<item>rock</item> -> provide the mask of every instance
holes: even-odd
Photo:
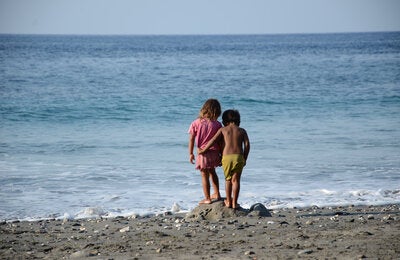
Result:
[[[329,219],[336,222],[339,221],[338,215],[336,215],[332,217]]]
[[[395,219],[390,215],[386,215],[388,216],[384,216],[382,219],[382,221],[386,221],[393,220]]]
[[[81,250],[83,251],[78,251],[71,254],[70,257],[72,259],[79,259],[84,258],[89,256],[88,252],[85,250]]]
[[[252,205],[249,210],[250,211],[248,215],[251,216],[269,217],[273,217],[272,216],[268,210],[263,204],[259,203]]]
[[[357,233],[359,234],[357,235],[370,236],[374,234],[368,231],[361,231]]]
[[[238,209],[227,208],[222,200],[220,201],[214,202],[210,204],[202,204],[196,207],[196,208],[186,215],[185,220],[189,221],[208,220],[214,221],[225,218],[238,217],[246,216],[248,214],[248,210],[242,208]]]
[[[196,208],[186,215],[185,220],[188,221],[196,221],[203,220],[216,221],[220,219],[226,218],[239,217],[243,217],[247,216],[252,217],[256,216],[259,217],[271,217],[270,213],[266,207],[263,204],[259,203],[252,205],[250,209],[238,208],[240,209],[234,209],[225,207],[223,200],[215,202],[211,204],[202,204],[196,207]]]
[[[248,255],[253,255],[256,253],[252,251],[247,251],[243,254]]]
[[[130,229],[130,227],[128,226],[126,227],[125,227],[119,230],[121,233],[124,233],[129,231]]]
[[[315,223],[311,220],[307,220],[309,221],[306,221],[306,225],[312,225]]]
[[[304,249],[306,250],[302,250],[298,252],[298,255],[309,254],[313,253],[313,250],[309,249]]]

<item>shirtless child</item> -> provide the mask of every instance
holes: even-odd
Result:
[[[222,166],[224,170],[226,195],[225,206],[227,207],[236,209],[240,207],[238,203],[238,199],[240,190],[240,180],[243,168],[244,168],[250,149],[250,142],[247,133],[244,129],[239,127],[240,123],[240,113],[236,110],[227,110],[222,114],[222,119],[224,127],[220,128],[214,136],[203,149],[198,150],[199,154],[203,153],[212,146],[214,142],[223,141]]]

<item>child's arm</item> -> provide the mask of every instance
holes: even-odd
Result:
[[[190,163],[194,164],[194,161],[195,157],[193,153],[194,146],[195,140],[195,136],[191,134],[190,133],[189,140],[188,148],[189,152],[189,159]]]
[[[243,128],[243,143],[244,147],[243,152],[244,159],[247,161],[248,155],[250,151],[250,142],[246,131]]]
[[[198,154],[201,154],[207,151],[216,141],[217,140],[218,140],[222,132],[221,131],[222,128],[220,128],[214,136],[210,140],[204,148],[203,146],[203,149],[198,148]]]

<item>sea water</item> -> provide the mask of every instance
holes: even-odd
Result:
[[[188,126],[196,118],[203,103],[209,98],[217,98],[224,109],[237,108],[241,114],[241,126],[247,130],[251,143],[250,155],[243,173],[239,202],[244,207],[261,202],[268,208],[396,203],[400,203],[400,32],[386,33],[311,34],[283,35],[145,36],[124,36],[0,35],[0,220],[22,219],[102,217],[137,214],[155,214],[169,210],[186,211],[193,209],[203,197],[200,174],[188,160]],[[225,196],[223,171],[218,168],[221,192]]]

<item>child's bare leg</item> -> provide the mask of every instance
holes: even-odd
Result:
[[[231,208],[232,206],[232,184],[231,180],[226,180],[225,182],[226,198],[224,202],[226,207]]]
[[[219,189],[219,180],[217,175],[215,169],[211,169],[213,170],[210,170],[211,183],[213,187],[214,192],[215,193],[211,194],[211,199],[217,199],[217,200],[221,199],[221,197]]]
[[[201,170],[202,183],[203,191],[205,198],[198,203],[200,204],[209,204],[211,203],[210,192],[209,172],[206,170]]]
[[[234,173],[232,177],[232,190],[233,196],[232,207],[235,209],[240,207],[239,203],[238,205],[238,200],[240,189],[240,183],[241,173]]]

